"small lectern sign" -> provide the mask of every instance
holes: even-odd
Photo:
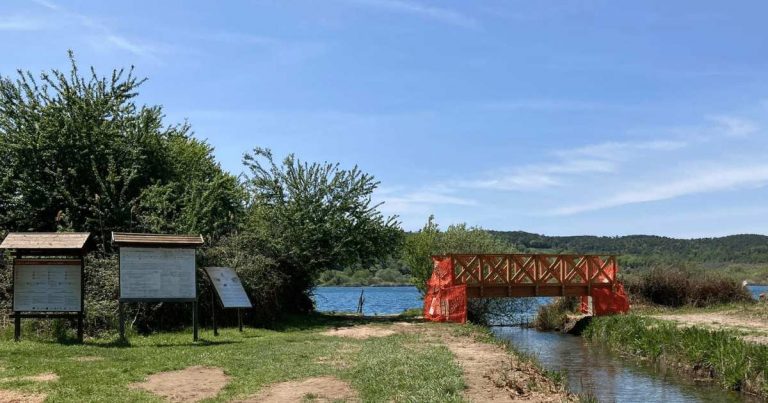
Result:
[[[15,259],[14,264],[14,283],[13,310],[17,312],[78,312],[82,311],[81,260],[76,260]]]
[[[120,300],[187,300],[192,301],[196,299],[195,255],[195,249],[187,248],[120,247]]]
[[[252,305],[247,295],[237,274],[233,269],[226,267],[207,267],[205,270],[211,280],[224,308],[251,308]]]

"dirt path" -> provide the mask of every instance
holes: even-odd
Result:
[[[323,334],[332,336],[360,338],[375,337],[384,337],[396,333],[417,333],[423,336],[425,342],[432,344],[444,344],[452,353],[463,370],[463,377],[467,386],[464,396],[469,402],[504,402],[525,401],[548,402],[575,401],[575,397],[558,386],[531,363],[520,360],[500,345],[491,344],[475,340],[473,335],[453,335],[454,327],[436,324],[397,322],[388,325],[363,325],[329,331]]]
[[[768,344],[768,320],[764,320],[759,318],[749,318],[741,317],[727,311],[725,312],[695,313],[685,314],[671,314],[653,315],[653,317],[660,319],[674,321],[685,326],[698,326],[716,330],[723,329],[729,329],[747,333],[742,337],[748,341],[763,344]]]

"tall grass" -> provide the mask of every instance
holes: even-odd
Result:
[[[672,307],[691,306],[702,307],[733,302],[740,302],[753,301],[750,293],[742,287],[740,283],[733,279],[727,278],[717,273],[672,266],[670,267],[656,267],[638,277],[624,278],[625,287],[634,302],[643,302]]]
[[[532,324],[536,329],[544,331],[560,330],[566,322],[566,315],[576,313],[579,308],[580,300],[576,297],[561,297],[556,299],[552,303],[539,307],[535,318]]]
[[[595,318],[585,331],[584,336],[596,342],[607,345],[613,349],[634,355],[649,358],[655,362],[678,362],[692,372],[709,374],[724,388],[768,397],[768,346],[744,342],[735,332],[726,330],[710,330],[694,327],[680,328],[673,323],[635,315],[617,316]]]

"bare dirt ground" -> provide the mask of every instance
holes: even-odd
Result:
[[[150,376],[143,382],[131,384],[130,387],[145,390],[160,396],[171,402],[194,402],[209,398],[214,397],[226,386],[230,378],[219,368],[214,368],[198,366],[194,366],[182,370],[157,373]]]
[[[47,395],[43,394],[21,393],[23,392],[8,390],[4,390],[0,389],[0,402],[11,403],[41,403],[45,401]]]
[[[355,391],[351,388],[349,384],[334,377],[324,376],[295,381],[291,381],[274,384],[263,389],[259,393],[239,402],[244,403],[289,403],[309,401],[318,402],[334,402],[338,401],[353,402],[359,401],[358,397]]]
[[[394,330],[385,328],[380,326],[361,325],[359,326],[355,326],[332,329],[322,333],[323,335],[330,336],[347,337],[357,339],[366,339],[372,337],[386,337],[398,333]]]
[[[79,356],[77,357],[73,357],[72,360],[79,362],[89,362],[100,361],[104,359],[103,357],[97,356]]]
[[[25,381],[42,382],[54,382],[59,380],[59,376],[54,373],[50,372],[48,373],[44,373],[36,375],[30,376],[21,377],[20,379]]]
[[[443,344],[451,351],[462,368],[465,382],[467,386],[464,396],[469,402],[502,402],[525,401],[550,402],[574,401],[575,397],[567,392],[543,375],[541,371],[529,362],[524,362],[513,355],[502,346],[478,341],[471,335],[453,336],[451,327],[443,326],[436,326],[426,323],[395,322],[389,325],[364,325],[330,331],[325,334],[343,337],[379,337],[396,333],[417,333],[423,335],[425,344]]]
[[[768,344],[768,320],[756,317],[745,317],[738,314],[738,312],[722,311],[724,312],[707,312],[682,314],[669,314],[653,315],[653,317],[660,319],[674,321],[684,326],[698,326],[713,329],[729,329],[745,333],[743,339],[751,342],[763,344]]]

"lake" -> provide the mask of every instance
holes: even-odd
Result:
[[[365,299],[363,313],[367,315],[386,315],[399,314],[406,310],[415,308],[422,309],[423,305],[423,300],[417,288],[412,286],[402,286],[398,287],[317,287],[314,291],[314,299],[318,312],[355,312],[361,292]]]

